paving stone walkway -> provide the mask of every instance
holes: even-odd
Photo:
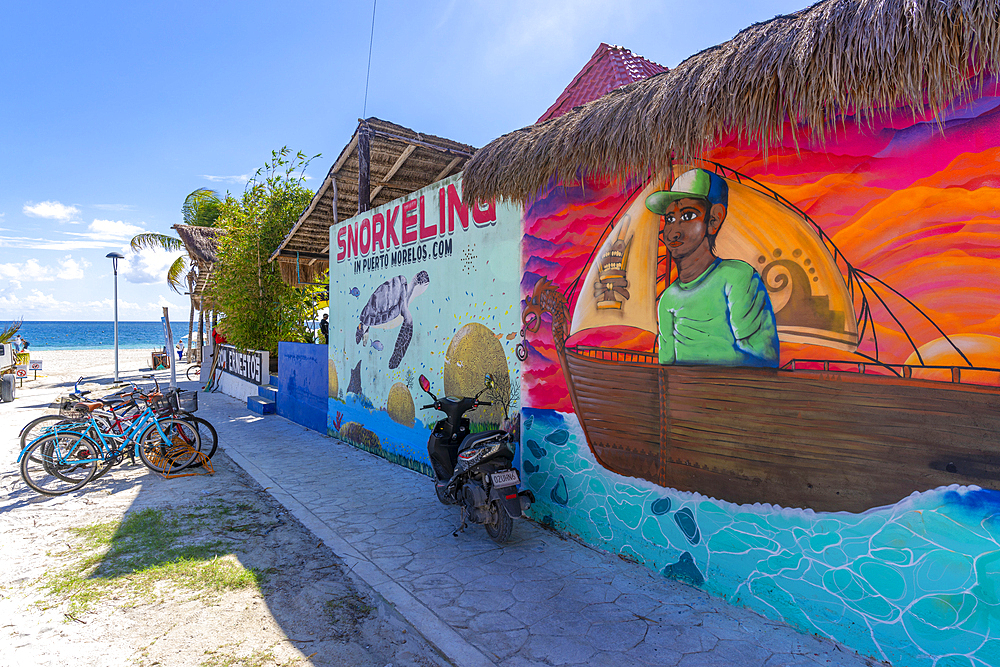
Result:
[[[346,562],[356,576],[391,604],[452,663],[463,666],[579,665],[621,667],[632,665],[699,667],[714,665],[758,667],[877,664],[836,643],[807,635],[608,554],[563,538],[528,521],[516,520],[512,542],[498,547],[478,525],[453,538],[459,519],[458,509],[439,504],[428,478],[276,416],[261,417],[248,413],[244,404],[225,396],[200,394],[201,415],[218,427],[221,448]]]

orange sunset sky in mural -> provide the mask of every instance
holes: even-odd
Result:
[[[724,141],[706,157],[768,186],[803,211],[829,236],[853,266],[890,285],[923,311],[942,331],[967,347],[970,360],[977,366],[1000,368],[1000,225],[997,208],[1000,194],[1000,96],[995,83],[987,86],[982,97],[949,109],[941,119],[943,134],[930,113],[914,120],[912,113],[902,113],[857,127],[851,118],[823,145],[782,146],[767,155],[736,140]],[[563,291],[585,270],[591,251],[627,198],[620,185],[588,181],[585,187],[558,188],[528,207],[525,216],[525,296],[529,298],[535,275],[550,279]],[[886,289],[879,292],[924,355],[924,364],[952,364],[960,361],[948,345],[931,345],[943,336],[917,310]],[[865,333],[860,350],[872,355],[876,336],[882,362],[908,363],[914,348],[876,299],[869,300],[877,326]],[[561,385],[558,364],[548,336],[528,336],[537,356],[528,362],[533,376]],[[590,334],[589,344],[613,343],[631,349],[651,349],[653,335],[633,331]],[[850,358],[854,355],[829,349],[782,343],[782,363],[793,358]],[[982,374],[976,381],[1000,384],[1000,373]],[[559,394],[538,389],[553,400]],[[568,402],[559,399],[560,409],[568,409]]]

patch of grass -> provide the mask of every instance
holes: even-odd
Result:
[[[132,514],[119,524],[108,522],[74,528],[70,531],[84,540],[85,550],[73,563],[43,578],[42,588],[56,603],[66,600],[70,601],[70,613],[81,613],[106,596],[137,598],[153,598],[164,584],[196,592],[213,592],[263,586],[266,573],[243,567],[234,555],[229,554],[230,543],[217,539],[201,539],[198,532],[239,509],[219,503],[210,506],[198,507],[187,513],[147,509]]]
[[[325,611],[330,618],[335,628],[334,637],[340,640],[346,640],[350,638],[360,621],[370,616],[376,609],[369,599],[359,594],[348,594],[328,601],[325,605]]]
[[[272,647],[268,649],[256,650],[245,656],[238,656],[231,653],[224,653],[218,650],[212,651],[205,651],[206,659],[200,663],[200,667],[290,667],[301,662],[301,659],[294,658],[282,663],[278,663]]]

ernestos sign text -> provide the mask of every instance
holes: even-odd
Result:
[[[265,384],[265,378],[269,379],[269,353],[265,351],[253,351],[241,350],[229,345],[218,345],[217,354],[219,355],[218,368],[240,378],[259,385]]]

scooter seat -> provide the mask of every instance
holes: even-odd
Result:
[[[461,446],[460,452],[464,452],[474,448],[480,447],[492,440],[498,439],[500,437],[508,437],[508,432],[501,430],[491,430],[472,434],[466,437]]]

